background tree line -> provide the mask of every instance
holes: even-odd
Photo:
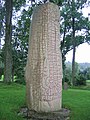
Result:
[[[90,79],[90,63],[76,63],[75,61],[75,86],[86,85],[88,79],[89,81]],[[64,76],[65,78],[64,77],[65,81],[66,82],[70,85],[71,85],[72,75],[72,63],[70,62],[66,62],[65,65],[66,65],[65,68],[65,74]]]
[[[39,1],[38,3],[34,0],[0,0],[0,46],[0,76],[3,75],[4,75],[4,82],[6,83],[10,83],[14,81],[15,78],[16,80],[16,81],[21,83],[24,82],[24,73],[26,62],[28,49],[28,45],[29,31],[32,15],[33,9],[37,4],[41,4],[46,2],[45,0],[43,1]],[[60,18],[60,26],[61,37],[60,35],[61,41],[62,58],[63,66],[63,71],[64,75],[65,75],[65,55],[71,50],[73,49],[72,69],[71,70],[71,84],[74,85],[76,84],[75,79],[76,79],[75,68],[75,55],[76,47],[85,42],[90,42],[90,22],[87,17],[84,17],[82,11],[82,10],[85,6],[89,6],[89,4],[90,4],[88,0],[63,0],[50,0],[50,2],[52,2],[60,6],[61,17]],[[65,82],[65,76],[64,77],[63,79]],[[1,43],[3,42],[4,44]]]

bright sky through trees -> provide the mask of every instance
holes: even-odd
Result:
[[[76,54],[75,61],[79,63],[87,62],[90,63],[90,45],[86,44],[88,43],[84,43],[82,44],[76,48]],[[90,14],[90,7],[87,7],[83,9],[83,14],[85,17],[89,17],[89,21],[90,20],[90,16],[87,15]],[[68,61],[72,62],[72,50],[69,52],[68,53],[66,56],[66,61]]]
[[[79,63],[87,62],[90,63],[90,45],[87,44],[87,43],[83,43],[85,44],[82,44],[78,47],[76,49],[76,56],[75,61]],[[66,56],[66,61],[68,61],[72,62],[72,50],[69,52],[68,53]]]

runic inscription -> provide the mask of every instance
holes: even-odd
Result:
[[[27,94],[27,102],[30,109],[33,109],[37,111],[44,111],[48,112],[49,111],[53,111],[61,109],[62,87],[62,60],[60,48],[60,39],[59,16],[59,10],[57,6],[52,3],[47,3],[36,7],[33,14],[32,22],[30,31],[29,48],[28,53],[28,57],[26,69],[26,75],[25,73],[26,78]]]

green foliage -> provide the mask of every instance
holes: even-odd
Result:
[[[87,79],[90,79],[90,67],[89,67],[84,71],[86,74]]]
[[[18,11],[21,9],[21,7],[25,5],[26,1],[27,0],[13,0],[13,6],[17,12]]]
[[[1,78],[4,73],[4,68],[2,67],[0,67],[0,80]],[[2,63],[1,62],[1,64],[2,64]]]
[[[29,32],[30,22],[31,12],[30,14],[31,10],[31,9],[27,12],[24,8],[26,5],[26,0],[18,1],[19,0],[14,0],[13,3],[13,21],[14,19],[16,20],[12,23],[16,25],[14,26],[13,24],[12,31],[13,29],[12,36],[12,43],[13,59],[12,74],[12,82],[15,74],[17,77],[17,81],[18,79],[20,83],[23,82],[25,83],[24,76],[24,68],[26,63],[27,53],[28,44]],[[0,4],[1,5],[2,5],[0,8],[1,10],[0,13],[4,13],[2,17],[1,15],[3,14],[0,14],[1,17],[0,18],[1,23],[0,21],[0,23],[4,24],[4,19],[2,18],[5,18],[5,12],[2,11],[5,10],[4,1],[3,4]],[[5,45],[4,46],[1,51],[0,54],[1,60],[4,61],[4,56],[3,56]],[[20,11],[22,12],[19,19],[18,17],[17,19],[17,14],[19,10],[20,13]],[[0,33],[2,32],[1,29],[1,25],[0,28]],[[1,69],[0,72],[1,70],[1,75],[3,74]],[[0,40],[1,38],[3,36],[0,36]],[[22,10],[23,8],[23,12]],[[4,32],[3,34],[5,34]],[[2,10],[1,8],[2,7]]]
[[[2,0],[3,1],[0,0],[0,49],[1,47],[1,39],[4,34],[4,27],[5,17],[4,19],[5,13],[5,7],[4,9],[5,5],[4,7],[4,1]]]
[[[77,46],[85,42],[87,42],[87,36],[90,37],[90,30],[88,29],[89,27],[90,21],[88,21],[88,19],[83,16],[82,9],[88,1],[89,0],[84,0],[82,3],[82,0],[77,1],[73,0],[67,1],[69,0],[65,0],[62,5],[61,14],[61,33],[63,38],[61,42],[62,58],[63,58],[62,60],[63,66],[64,66],[65,58],[66,53],[72,49],[73,49],[72,62],[72,85],[76,84],[75,83],[75,58],[76,46]],[[64,67],[63,67],[64,70],[65,67]],[[86,32],[88,31],[89,33]]]
[[[24,73],[25,71],[26,61],[28,50],[28,44],[29,34],[30,24],[32,12],[32,8],[30,7],[28,7],[28,10],[23,9],[21,13],[21,17],[20,18],[17,22],[17,26],[15,28],[14,36],[13,41],[12,45],[13,43],[13,77],[14,75],[17,76],[17,78],[16,82],[20,83],[24,83],[25,85]]]
[[[85,81],[90,79],[90,70],[89,63],[81,63],[77,64],[79,63],[75,63],[75,85],[78,86],[82,86],[82,85],[86,86],[87,85],[87,81]],[[65,81],[66,82],[70,85],[71,85],[72,73],[72,69],[71,71],[72,65],[70,62],[66,62],[65,69],[64,70],[64,74],[63,83]]]
[[[83,72],[79,72],[78,76],[76,78],[76,86],[85,85],[86,85],[86,77],[85,77]]]
[[[71,67],[69,66],[67,67],[66,65],[64,77],[64,82],[67,82],[70,86],[71,84],[71,73],[72,75]]]
[[[0,80],[1,78],[1,77],[4,73],[4,65],[2,57],[2,50],[0,50]]]
[[[61,16],[61,33],[62,37],[61,46],[63,61],[63,65],[65,61],[65,56],[67,53],[68,52],[73,49],[73,41],[72,36],[73,38],[72,34],[73,36],[73,28],[74,28],[75,34],[74,41],[75,47],[80,45],[81,44],[85,42],[87,42],[87,38],[89,41],[88,36],[89,38],[90,34],[86,34],[86,33],[89,29],[88,30],[90,23],[87,18],[84,17],[82,11],[82,9],[85,5],[87,1],[88,0],[81,1],[83,0],[76,1],[72,1],[74,2],[66,0],[62,3]],[[74,20],[74,27],[73,25],[73,18]],[[81,34],[78,34],[79,33]]]
[[[17,0],[13,0],[13,21],[15,18],[15,23],[13,23],[12,42],[13,59],[12,78],[15,76],[17,76],[17,81],[21,83],[24,82],[24,71],[26,63],[26,61],[28,50],[28,44],[29,32],[32,15],[33,8],[37,5],[36,4],[35,0],[32,1],[33,2],[32,7],[29,3],[30,1],[26,2],[26,0],[21,0],[23,1]],[[63,40],[61,41],[61,45],[63,61],[63,67],[64,65],[65,57],[66,53],[72,49],[73,49],[72,40],[72,14],[75,18],[75,29],[77,33],[83,30],[86,30],[85,33],[86,31],[85,35],[76,35],[75,39],[76,41],[76,47],[84,42],[88,42],[89,44],[89,39],[90,35],[89,33],[90,23],[87,18],[83,17],[82,12],[79,11],[84,7],[84,6],[87,1],[88,0],[83,0],[75,1],[75,8],[73,12],[72,11],[72,1],[64,0],[52,0],[49,2],[52,2],[61,6],[61,35],[63,35]],[[1,9],[0,13],[0,25],[3,28],[5,27],[3,27],[5,20],[5,12],[4,3],[2,4],[0,4],[1,5],[0,8]],[[68,75],[69,74],[67,74],[65,79],[69,78],[68,79],[67,81],[71,80],[70,79]],[[2,30],[2,37],[4,34],[4,29],[3,29]],[[2,52],[0,56],[3,58],[3,53],[5,52]],[[17,16],[18,12],[20,14],[18,18]],[[4,60],[5,59],[1,60],[4,61]],[[40,4],[39,2],[38,4]],[[27,5],[27,9],[26,7]],[[29,4],[26,4],[27,3]],[[0,28],[1,30],[1,27]]]
[[[58,5],[59,6],[61,6],[64,0],[49,0],[49,1],[54,3]]]
[[[66,82],[70,85],[71,85],[72,75],[72,66],[70,62],[67,62],[66,65],[64,72],[64,81]],[[79,64],[77,63],[75,63],[75,83],[77,83],[77,81],[81,80],[82,82],[83,80],[82,81],[81,78],[79,74],[80,74],[79,71],[80,71]],[[83,75],[84,74],[80,75],[83,76]],[[77,85],[79,84],[75,84]]]

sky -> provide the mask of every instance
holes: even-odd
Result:
[[[90,63],[90,45],[86,44],[88,43],[84,43],[80,45],[78,45],[80,46],[76,48],[76,54],[75,61],[78,63],[83,63],[87,62]],[[66,56],[66,61],[68,61],[72,62],[72,57],[73,51],[72,50],[69,52],[68,53]]]
[[[88,43],[84,43],[80,45],[76,48],[76,54],[75,61],[78,63],[83,63],[87,62],[90,63],[90,45],[86,44]],[[66,57],[66,61],[68,61],[72,62],[72,49],[71,51],[67,53]],[[83,9],[83,15],[86,17],[88,17],[88,13],[90,13],[90,7],[87,8],[87,7]],[[90,21],[90,18],[89,19]]]
[[[83,43],[85,44],[79,45],[76,49],[76,54],[75,61],[78,63],[83,63],[87,62],[90,63],[90,45],[87,44],[87,43]],[[90,13],[90,7],[87,7],[83,9],[83,15],[86,17],[88,17],[88,13]],[[72,49],[71,51],[67,53],[66,57],[66,61],[68,61],[72,62]],[[90,21],[90,16],[89,19]],[[90,1],[90,0],[87,0],[89,1]]]

